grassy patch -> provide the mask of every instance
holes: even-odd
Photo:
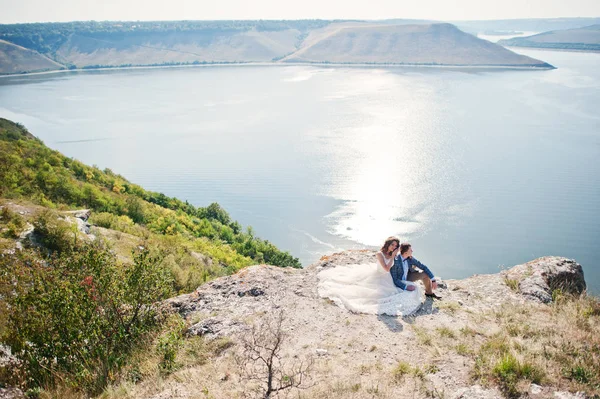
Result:
[[[539,384],[543,381],[544,373],[539,367],[527,362],[521,362],[513,355],[508,353],[496,362],[492,370],[492,374],[496,379],[500,387],[507,397],[514,398],[519,397],[521,393],[517,384],[522,380],[524,380]]]
[[[439,302],[435,305],[441,310],[445,310],[452,314],[456,313],[461,307],[459,303],[454,301],[442,301],[444,302]]]
[[[441,328],[436,328],[437,333],[442,337],[451,338],[455,338],[456,336],[453,330],[447,327],[439,327]]]
[[[412,367],[407,362],[401,361],[393,368],[392,373],[392,377],[395,382],[399,383],[403,381],[406,376],[412,372]]]
[[[600,302],[598,298],[590,296],[571,296],[556,290],[553,295],[554,301],[550,306],[531,304],[501,306],[486,315],[498,329],[496,333],[486,337],[466,328],[461,330],[461,342],[455,348],[458,353],[472,357],[474,361],[472,372],[473,379],[479,383],[497,385],[507,397],[518,397],[526,391],[529,382],[540,383],[563,390],[586,392],[591,397],[600,396]]]
[[[472,354],[472,350],[465,344],[463,343],[461,343],[455,346],[456,353],[463,356],[467,356],[471,354]]]
[[[431,345],[433,341],[432,342],[432,338],[427,332],[424,328],[413,326],[413,330],[416,336],[419,343],[425,345]]]
[[[506,276],[504,276],[504,283],[514,292],[518,292],[519,290],[519,282],[517,279],[513,279],[509,278]]]

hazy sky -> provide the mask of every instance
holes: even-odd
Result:
[[[331,19],[375,19],[398,18],[451,20],[569,17],[600,17],[600,0],[414,0],[218,0],[56,0],[0,0],[0,23],[63,21],[84,20],[166,20],[247,19],[304,19],[308,18]]]

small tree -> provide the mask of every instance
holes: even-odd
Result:
[[[237,362],[242,371],[242,377],[248,380],[259,382],[262,386],[260,390],[262,398],[269,399],[274,394],[280,391],[292,388],[306,388],[306,379],[313,364],[312,357],[304,360],[296,359],[288,363],[282,354],[282,349],[285,342],[289,337],[283,328],[285,317],[282,309],[276,315],[268,317],[261,323],[253,325],[249,333],[244,335],[241,341],[242,347],[242,352],[237,358]]]

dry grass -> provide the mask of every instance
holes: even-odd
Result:
[[[441,310],[444,310],[451,314],[454,314],[461,309],[461,305],[457,302],[451,301],[441,301],[443,302],[439,302],[435,305]]]
[[[507,398],[520,397],[528,388],[530,382],[541,383],[557,390],[581,391],[590,396],[600,395],[600,302],[597,298],[588,296],[576,297],[566,296],[560,293],[555,293],[556,302],[551,305],[537,305],[529,303],[522,305],[504,305],[478,319],[478,326],[489,326],[487,334],[483,334],[470,327],[463,327],[455,337],[457,342],[454,349],[458,354],[471,358],[473,362],[471,373],[473,381],[484,385],[497,385]],[[438,328],[439,336],[447,336],[447,331]]]
[[[519,288],[519,281],[516,279],[512,279],[506,276],[504,276],[504,283],[514,292],[518,292]]]
[[[456,335],[453,330],[447,327],[438,327],[440,328],[436,328],[436,332],[440,335],[440,337],[450,338],[454,338],[457,336]]]

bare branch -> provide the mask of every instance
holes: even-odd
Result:
[[[283,327],[285,320],[284,311],[280,310],[275,315],[268,317],[261,322],[252,326],[248,334],[244,335],[241,341],[241,355],[236,359],[243,375],[246,380],[259,381],[263,383],[263,388],[260,395],[267,399],[283,390],[294,388],[302,389],[306,387],[305,381],[313,364],[312,357],[305,362],[299,359],[292,360],[291,365],[287,367],[285,358],[282,353],[282,349],[288,336]]]

